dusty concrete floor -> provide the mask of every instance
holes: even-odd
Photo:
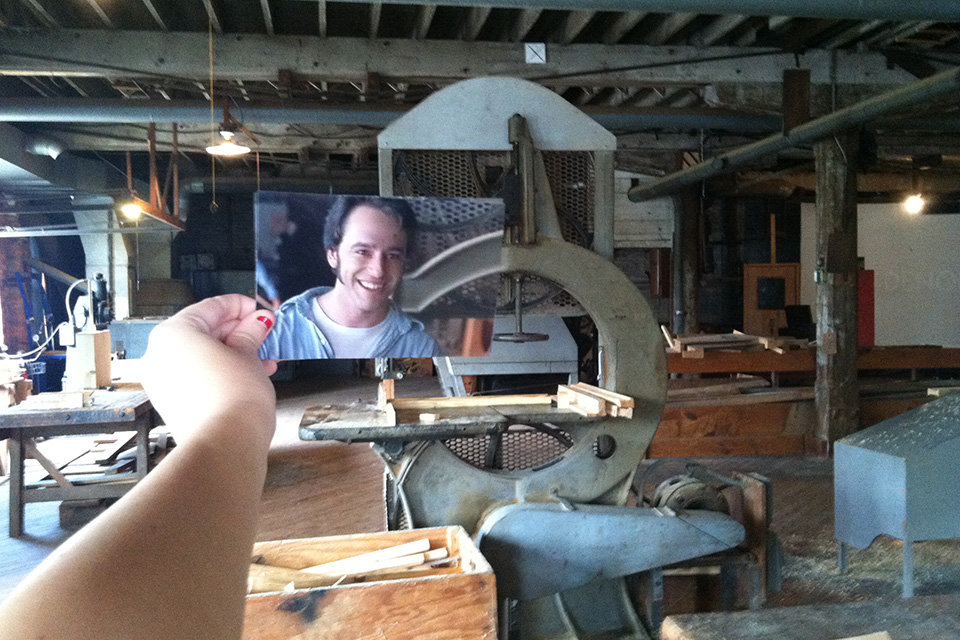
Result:
[[[718,471],[758,472],[770,478],[773,484],[774,504],[773,528],[783,545],[783,590],[768,596],[768,607],[858,602],[900,595],[902,590],[902,543],[887,536],[879,536],[867,550],[849,549],[849,572],[841,575],[837,568],[837,545],[834,532],[833,459],[793,456],[740,456],[736,457],[692,459]],[[960,594],[960,540],[941,540],[914,543],[915,595]]]

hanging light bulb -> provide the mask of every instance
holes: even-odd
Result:
[[[137,220],[142,214],[144,209],[135,201],[131,200],[122,203],[120,206],[120,212],[127,218],[131,220]]]
[[[234,142],[235,132],[226,129],[222,129],[219,134],[225,139],[217,144],[206,147],[206,150],[209,154],[217,156],[236,156],[245,154],[250,152],[250,147]]]
[[[911,215],[916,215],[922,212],[925,204],[921,194],[915,194],[909,196],[903,203],[904,210]]]

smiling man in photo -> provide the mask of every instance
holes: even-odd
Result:
[[[259,350],[260,358],[267,359],[367,358],[382,357],[431,357],[440,354],[436,343],[425,331],[421,323],[403,313],[392,300],[403,275],[408,243],[415,227],[415,216],[408,203],[396,198],[345,196],[338,199],[329,212],[324,225],[324,248],[327,260],[336,277],[335,286],[313,288],[283,303],[277,312],[277,325]]]

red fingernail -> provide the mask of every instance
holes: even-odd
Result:
[[[258,315],[257,320],[265,324],[268,329],[272,328],[273,324],[273,322],[269,317],[263,316],[259,316]]]

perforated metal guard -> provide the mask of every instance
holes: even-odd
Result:
[[[443,441],[447,448],[463,461],[477,468],[516,471],[538,468],[560,457],[569,447],[549,434],[527,427],[513,427],[502,435],[501,445],[494,458],[492,466],[486,465],[487,453],[491,443],[491,436],[452,439]]]
[[[415,270],[427,259],[472,238],[492,232],[502,232],[504,225],[504,211],[502,203],[495,199],[474,197],[468,198],[443,197],[439,198],[414,198],[409,201],[416,214],[419,223],[411,248],[409,270]],[[475,280],[435,300],[420,317],[425,320],[432,317],[491,317],[498,303],[500,277],[495,275]]]
[[[510,166],[510,152],[490,151],[393,150],[394,194],[405,196],[438,196],[464,198],[491,197],[499,188],[498,184],[488,184],[487,173],[498,176]],[[592,245],[595,212],[596,182],[594,156],[588,151],[550,151],[542,153],[547,176],[559,218],[562,236],[568,242],[588,248]],[[558,314],[566,316],[583,315],[584,311],[574,298],[551,283],[532,277],[524,283],[524,311]],[[495,283],[491,280],[474,285],[477,290],[457,292],[463,296],[486,297]],[[503,310],[512,309],[511,300],[501,297],[497,306]]]

